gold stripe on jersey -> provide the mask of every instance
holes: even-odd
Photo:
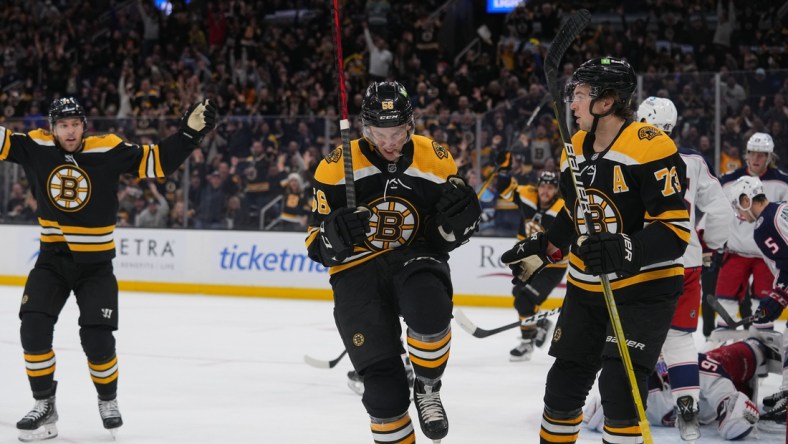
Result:
[[[688,229],[675,223],[670,223],[661,221],[658,223],[661,223],[669,229],[678,237],[685,243],[689,243],[690,241],[691,234]]]
[[[327,156],[323,159],[322,163],[325,163],[325,167],[316,169],[315,179],[320,182],[329,185],[342,185],[345,183],[344,160],[344,147],[340,145],[336,148]],[[380,172],[364,155],[359,144],[359,138],[350,142],[352,162],[352,166],[354,173],[354,180],[358,180],[362,177],[366,177]]]
[[[86,136],[83,146],[82,153],[95,153],[106,152],[120,145],[123,141],[121,138],[114,134],[106,134],[102,135]]]
[[[140,178],[160,178],[165,176],[161,166],[161,162],[159,156],[159,149],[158,145],[152,144],[150,145],[146,144],[142,146],[143,153],[138,170],[138,174]]]
[[[388,252],[394,250],[383,250],[376,252],[367,252],[371,253],[358,259],[352,259],[352,262],[345,263],[340,265],[329,267],[329,275],[331,275],[360,264],[380,255],[380,254]]]
[[[0,137],[3,137],[0,141],[0,161],[5,160],[8,156],[10,152],[11,141],[10,136],[11,132],[4,127],[0,126]]]
[[[28,136],[39,145],[50,146],[55,146],[54,136],[50,132],[43,129],[36,129],[28,133]]]
[[[61,225],[57,222],[39,218],[38,221],[42,229],[40,240],[45,243],[66,242],[71,251],[88,252],[108,251],[115,248],[114,238],[114,234],[115,225],[100,227],[89,227],[69,226]]]
[[[412,138],[414,156],[412,162],[403,174],[422,178],[437,183],[444,183],[448,177],[457,173],[457,167],[454,161],[443,148],[436,142],[424,136],[414,135]]]

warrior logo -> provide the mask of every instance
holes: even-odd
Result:
[[[51,202],[59,209],[66,212],[73,212],[78,211],[84,207],[90,199],[91,191],[91,186],[90,181],[86,173],[81,169],[74,165],[61,165],[54,170],[50,175],[48,181],[48,194]]]
[[[595,233],[617,233],[621,232],[622,226],[622,219],[618,210],[610,199],[597,189],[586,189],[589,202],[589,216],[590,222],[594,225],[593,229]],[[574,209],[574,219],[580,234],[588,234],[588,229],[586,223],[585,217],[581,210],[581,206],[576,202]]]
[[[388,196],[385,200],[381,197],[370,203],[369,207],[372,213],[370,220],[370,231],[367,237],[367,245],[373,250],[377,251],[397,248],[411,242],[419,226],[419,216],[414,206],[403,198],[395,196]]]

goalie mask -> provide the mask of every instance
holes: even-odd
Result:
[[[595,131],[599,119],[608,115],[613,114],[623,118],[630,118],[632,113],[631,106],[632,97],[636,87],[637,81],[635,73],[629,63],[622,59],[611,57],[592,58],[577,68],[565,86],[564,99],[568,103],[574,101],[574,91],[578,85],[587,85],[590,89],[589,113],[595,117],[591,132]],[[613,97],[615,101],[610,110],[603,114],[597,114],[593,113],[593,107],[596,102],[604,97]]]
[[[660,129],[669,135],[675,127],[677,120],[677,109],[671,100],[652,96],[643,101],[638,108],[637,113],[637,117],[638,121],[645,122],[650,124]]]
[[[363,100],[361,114],[363,135],[377,148],[382,142],[376,137],[372,128],[390,128],[403,127],[403,135],[402,144],[407,143],[413,134],[415,126],[414,124],[412,106],[406,88],[398,82],[392,81],[390,82],[373,82],[367,89]]]

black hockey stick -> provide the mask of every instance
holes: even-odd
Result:
[[[335,47],[337,58],[337,62],[339,89],[339,98],[341,114],[340,127],[340,132],[342,143],[342,148],[345,182],[345,188],[347,208],[356,208],[356,198],[350,141],[350,124],[348,118],[344,71],[339,14],[338,1],[333,0]]]
[[[454,320],[466,331],[476,338],[485,338],[495,334],[521,326],[534,325],[539,321],[560,312],[561,307],[550,310],[542,311],[522,320],[491,329],[484,329],[477,326],[465,315],[463,311],[458,308],[454,310]]]
[[[706,294],[706,302],[717,312],[728,327],[734,329],[742,325],[752,323],[755,318],[755,315],[749,316],[739,321],[735,321],[715,296],[711,294]]]
[[[332,360],[327,361],[314,358],[308,355],[304,355],[304,359],[305,363],[313,367],[327,369],[334,368],[338,363],[348,352],[344,349],[341,354],[336,358]]]
[[[581,173],[567,125],[558,103],[561,96],[558,86],[558,69],[565,52],[591,21],[591,15],[586,9],[580,9],[572,14],[561,26],[546,55],[544,66],[545,75],[549,91],[553,98],[553,109],[559,126],[559,130],[564,146],[568,163],[571,169],[571,176],[577,197],[578,204],[585,220],[585,224],[589,234],[594,234],[594,224],[591,218],[591,210],[589,198],[583,183]],[[617,308],[607,274],[601,274],[600,279],[606,305],[619,352],[627,374],[629,385],[638,416],[638,421],[645,444],[653,444],[644,404],[641,398],[629,352]]]
[[[543,98],[538,105],[533,111],[530,117],[527,122],[526,121],[525,128],[526,128],[530,127],[535,118],[538,114],[544,105],[551,100],[552,96],[552,95],[548,93]]]

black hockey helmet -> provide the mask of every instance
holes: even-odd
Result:
[[[363,100],[361,113],[362,123],[365,127],[379,127],[383,128],[400,126],[409,123],[413,123],[413,114],[411,102],[405,87],[398,82],[394,81],[387,81],[385,82],[374,82],[368,86]]]
[[[544,184],[549,184],[558,187],[559,183],[557,175],[551,171],[542,171],[539,175],[537,181],[537,186]]]
[[[56,121],[65,118],[79,117],[82,120],[83,124],[87,124],[87,120],[85,111],[81,104],[73,97],[65,97],[63,98],[55,99],[50,106],[48,117],[50,129],[54,128]]]
[[[636,74],[628,62],[623,59],[612,57],[602,57],[589,60],[576,69],[565,88],[565,100],[571,101],[576,87],[582,84],[587,85],[591,88],[590,95],[594,101],[610,93],[615,93],[616,100],[613,112],[618,113],[631,108],[631,100],[637,84]]]

